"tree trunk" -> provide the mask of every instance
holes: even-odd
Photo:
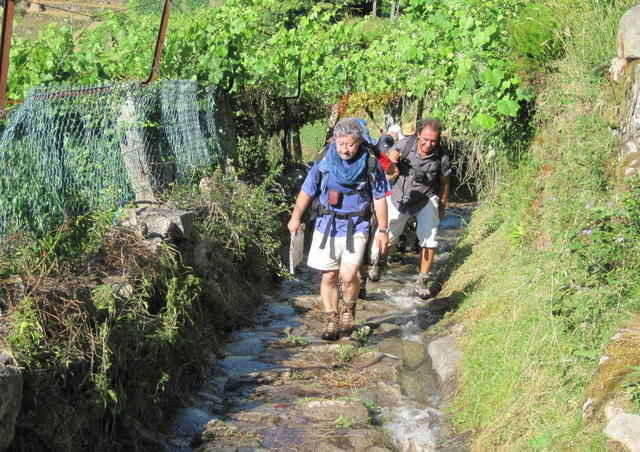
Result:
[[[289,128],[285,128],[283,131],[283,134],[281,138],[281,144],[283,152],[283,157],[282,162],[285,168],[287,168],[292,160],[291,149],[291,136],[290,138],[291,133]]]
[[[292,143],[293,155],[295,162],[300,163],[303,161],[303,157],[301,140],[299,127],[296,126],[292,129],[291,138]]]
[[[238,143],[238,136],[236,126],[234,119],[234,111],[231,104],[231,96],[227,92],[220,90],[220,91],[208,92],[210,96],[214,96],[213,112],[208,114],[208,121],[211,135],[215,138],[217,146],[217,164],[226,172],[227,159],[231,158],[236,155]]]
[[[402,96],[398,96],[386,104],[384,108],[384,128],[386,132],[392,124],[400,124],[402,116],[403,108]]]
[[[390,15],[391,19],[394,19],[398,17],[399,15],[400,0],[396,0],[392,2],[391,11]]]
[[[376,17],[377,17],[377,0],[373,0],[371,16]]]
[[[340,112],[341,104],[342,103],[338,102],[332,105],[330,114],[327,120],[327,127],[325,137],[325,143],[330,139],[333,133],[333,129],[337,123],[340,117]]]
[[[425,97],[427,96],[421,96],[419,100],[417,105],[416,114],[416,119],[421,119],[424,111],[424,107]]]

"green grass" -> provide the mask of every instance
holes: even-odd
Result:
[[[323,147],[325,142],[326,124],[324,120],[321,120],[305,125],[300,131],[303,150],[303,160],[306,162],[316,160],[319,152]]]
[[[461,308],[448,319],[466,326],[461,342],[464,353],[459,392],[451,408],[458,429],[473,431],[473,450],[607,450],[601,417],[583,422],[582,406],[601,355],[614,332],[640,309],[638,296],[640,257],[637,251],[640,229],[637,225],[639,189],[632,186],[627,195],[616,189],[618,182],[614,178],[618,142],[610,129],[621,121],[621,89],[612,85],[593,69],[616,53],[613,39],[620,14],[634,2],[618,1],[606,3],[585,1],[575,5],[575,14],[566,25],[566,55],[546,77],[538,98],[536,116],[537,131],[526,158],[499,181],[492,194],[477,211],[461,248],[473,251],[448,281],[444,294],[461,296]],[[625,388],[637,397],[638,385],[630,384]],[[561,7],[561,1],[546,3]]]

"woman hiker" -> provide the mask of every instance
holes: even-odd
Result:
[[[389,187],[384,173],[375,157],[364,143],[367,131],[355,118],[345,118],[337,123],[333,131],[333,140],[323,158],[315,163],[310,170],[298,195],[288,226],[290,233],[296,233],[300,227],[304,211],[311,205],[314,198],[318,199],[318,209],[307,265],[322,272],[320,291],[326,322],[321,337],[326,340],[336,340],[342,335],[350,335],[353,329],[356,303],[359,291],[359,271],[367,244],[373,207],[379,225],[373,241],[378,249],[386,250],[388,242],[386,197]],[[340,278],[343,302],[340,307],[338,284]]]

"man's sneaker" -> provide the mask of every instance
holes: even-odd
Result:
[[[419,274],[414,287],[413,295],[425,300],[433,297],[436,293],[433,286],[433,274],[429,272],[430,273],[419,273]]]
[[[370,265],[368,275],[368,279],[375,282],[380,280],[382,272],[387,265],[387,256],[380,256],[378,260],[375,264]]]
[[[369,269],[368,275],[368,279],[375,282],[380,280],[381,272],[380,265],[378,262],[377,264],[371,265]]]
[[[404,253],[406,252],[407,242],[407,238],[405,234],[401,234],[398,239],[398,244],[397,242],[396,248],[400,253]]]

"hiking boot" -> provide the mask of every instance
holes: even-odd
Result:
[[[325,312],[326,322],[325,327],[323,333],[322,331],[321,337],[323,340],[334,341],[339,338],[339,333],[338,329],[339,323],[339,316],[337,312]]]
[[[356,301],[350,302],[343,302],[342,309],[340,321],[340,328],[339,332],[341,336],[350,336],[354,328],[355,315],[356,307]]]
[[[399,253],[393,253],[388,256],[388,262],[391,263],[401,263],[403,262],[403,258],[401,254]]]
[[[367,296],[367,289],[366,287],[367,283],[367,279],[366,274],[362,279],[360,283],[359,293],[358,294],[358,298],[365,300]]]

